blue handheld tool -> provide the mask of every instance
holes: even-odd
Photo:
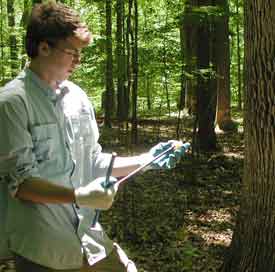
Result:
[[[190,147],[190,143],[187,142],[180,145],[173,145],[159,154],[150,161],[142,165],[130,173],[126,176],[116,182],[117,185],[119,185],[123,183],[133,176],[135,175],[142,170],[152,163],[158,160],[162,157],[168,153],[178,149],[181,149],[181,152],[185,153]]]
[[[109,188],[108,187],[113,184],[109,181],[110,179],[110,178],[112,171],[114,163],[114,161],[117,155],[114,151],[112,154],[112,155],[109,166],[107,171],[106,178],[104,184],[101,185],[105,188]],[[95,226],[99,219],[100,214],[100,210],[96,210],[95,213],[95,217],[94,215],[93,221],[91,226],[94,227],[95,227]]]

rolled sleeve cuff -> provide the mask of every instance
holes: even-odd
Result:
[[[40,177],[39,171],[35,165],[35,161],[33,159],[29,160],[27,156],[26,157],[23,151],[22,153],[15,155],[17,154],[11,154],[7,156],[0,156],[0,174],[1,180],[7,181],[8,185],[9,191],[12,196],[15,197],[18,190],[19,185],[24,182],[27,178],[34,177]]]
[[[7,178],[8,180],[8,185],[9,191],[12,197],[16,197],[17,192],[20,185],[21,184],[27,179],[33,177],[40,177],[36,168],[31,166],[26,166],[19,169],[18,169],[12,173],[8,174]]]
[[[107,170],[108,170],[111,158],[111,154],[105,153],[101,153],[96,156],[95,161],[93,165],[93,171],[95,178],[100,177],[102,177],[107,175]]]
[[[94,179],[100,177],[106,176],[109,165],[110,164],[111,154],[102,152],[102,148],[100,144],[97,144],[92,154],[92,169],[93,177]]]

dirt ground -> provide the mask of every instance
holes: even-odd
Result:
[[[114,207],[102,216],[103,224],[111,237],[122,245],[137,264],[140,272],[177,272],[218,271],[231,240],[239,203],[243,165],[243,155],[244,145],[242,128],[232,134],[217,131],[219,150],[213,153],[203,154],[187,154],[173,170],[153,170],[138,175],[125,184],[118,194]],[[140,132],[140,144],[126,147],[130,141],[126,136],[119,136],[115,142],[118,131],[113,131],[112,140],[108,139],[111,131],[103,132],[102,141],[107,150],[116,150],[120,154],[130,155],[142,152],[159,141],[164,141],[175,136],[174,125],[166,124],[157,129],[153,128]],[[185,129],[181,138],[185,141],[191,141],[192,134],[191,129]]]

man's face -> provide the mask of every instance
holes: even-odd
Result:
[[[73,36],[62,40],[58,41],[54,47],[50,47],[48,56],[44,60],[44,64],[48,66],[46,66],[49,74],[52,78],[52,80],[61,81],[67,79],[72,73],[75,69],[80,63],[81,51],[84,45],[80,40]]]

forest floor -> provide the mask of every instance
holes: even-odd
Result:
[[[243,154],[244,148],[242,127],[240,122],[238,132],[228,133],[217,132],[219,149],[216,153],[202,154],[187,154],[175,169],[165,171],[161,170],[147,171],[136,176],[123,185],[118,194],[113,208],[102,215],[101,220],[109,235],[122,246],[136,263],[140,272],[195,272],[202,271],[213,272],[218,270],[222,263],[231,240],[239,204],[243,166]],[[119,155],[131,155],[146,151],[150,147],[160,141],[164,141],[175,138],[175,124],[171,122],[160,122],[151,126],[147,123],[139,128],[139,145],[130,146],[128,137],[119,133],[117,127],[110,130],[102,130],[101,142],[105,150],[117,151]],[[181,133],[183,141],[191,141],[192,131],[192,124],[187,120]]]

